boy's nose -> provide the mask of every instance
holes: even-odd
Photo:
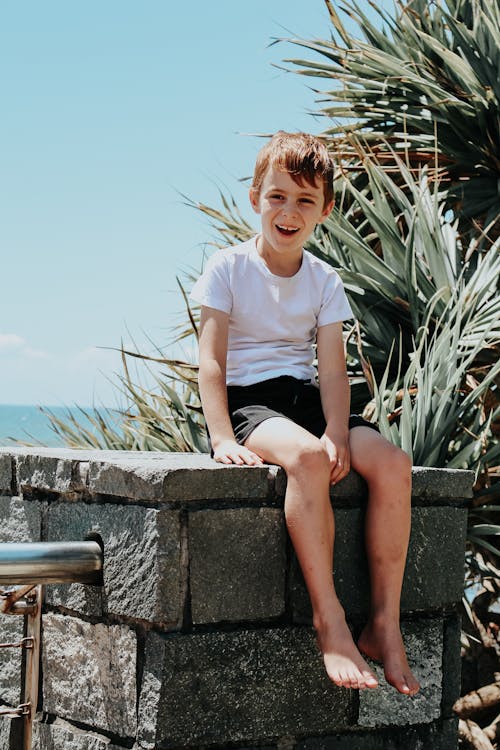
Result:
[[[290,202],[283,206],[283,212],[288,216],[292,215],[296,213],[296,205]]]

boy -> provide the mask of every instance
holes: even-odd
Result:
[[[376,429],[359,417],[349,417],[350,396],[342,334],[342,321],[353,317],[339,277],[332,268],[302,249],[304,242],[332,210],[334,165],[325,144],[311,135],[279,132],[259,151],[249,196],[252,207],[261,219],[261,232],[249,241],[213,254],[190,296],[201,305],[199,390],[216,462],[255,465],[265,462],[283,466],[287,474],[284,518],[304,576],[312,604],[314,624],[327,673],[337,685],[352,688],[375,688],[379,683],[360,653],[383,662],[386,678],[401,694],[414,695],[420,686],[409,668],[399,626],[399,603],[410,528],[411,462],[406,454],[382,438]],[[370,616],[356,647],[335,591],[332,577],[334,522],[328,488],[346,476],[352,466],[365,479],[370,492],[366,518],[366,541],[372,588]],[[319,389],[313,364],[316,342]]]

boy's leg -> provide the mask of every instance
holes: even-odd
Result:
[[[334,520],[329,495],[330,466],[328,456],[319,439],[293,422],[283,418],[273,417],[259,424],[245,442],[245,446],[262,457],[267,462],[281,465],[287,473],[287,487],[285,499],[285,514],[288,530],[308,588],[313,610],[313,620],[328,675],[338,685],[355,688],[376,687],[377,681],[355,645],[345,619],[344,612],[335,593],[333,578],[333,556]]]
[[[409,667],[399,625],[400,597],[409,539],[411,519],[411,461],[405,453],[391,444],[375,431],[366,427],[358,426],[350,430],[351,466],[368,482],[369,498],[366,516],[366,543],[371,582],[371,611],[369,620],[360,637],[358,644],[363,653],[383,663],[387,681],[403,693],[414,695],[420,687]]]

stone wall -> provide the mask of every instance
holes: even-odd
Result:
[[[59,449],[1,449],[0,454],[0,541],[99,539],[104,547],[103,586],[55,585],[46,586],[43,620],[41,688],[33,746],[42,750],[162,750],[168,748],[248,748],[361,750],[449,750],[456,747],[456,724],[451,707],[460,690],[460,625],[456,607],[462,595],[466,507],[473,480],[470,472],[415,468],[413,475],[413,526],[402,600],[402,626],[411,664],[422,684],[421,693],[409,700],[385,684],[379,665],[372,665],[381,679],[381,688],[359,692],[336,687],[326,678],[311,626],[311,610],[302,577],[288,540],[283,517],[284,473],[276,467],[222,467],[203,455],[74,451]],[[367,570],[362,538],[366,492],[362,480],[352,472],[331,494],[337,522],[335,583],[354,631],[361,627],[368,608]],[[20,655],[4,649],[0,651],[0,701],[16,706],[20,695]],[[16,750],[19,720],[0,720],[0,750]],[[13,638],[23,630],[18,617],[0,616],[1,641]]]

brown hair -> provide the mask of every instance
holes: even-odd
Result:
[[[324,207],[333,200],[334,161],[324,142],[317,137],[306,133],[290,133],[283,131],[278,131],[261,149],[257,156],[252,184],[252,188],[259,192],[268,167],[272,166],[289,173],[293,180],[302,187],[304,181],[312,186],[316,186],[318,178],[323,182],[324,196]]]

